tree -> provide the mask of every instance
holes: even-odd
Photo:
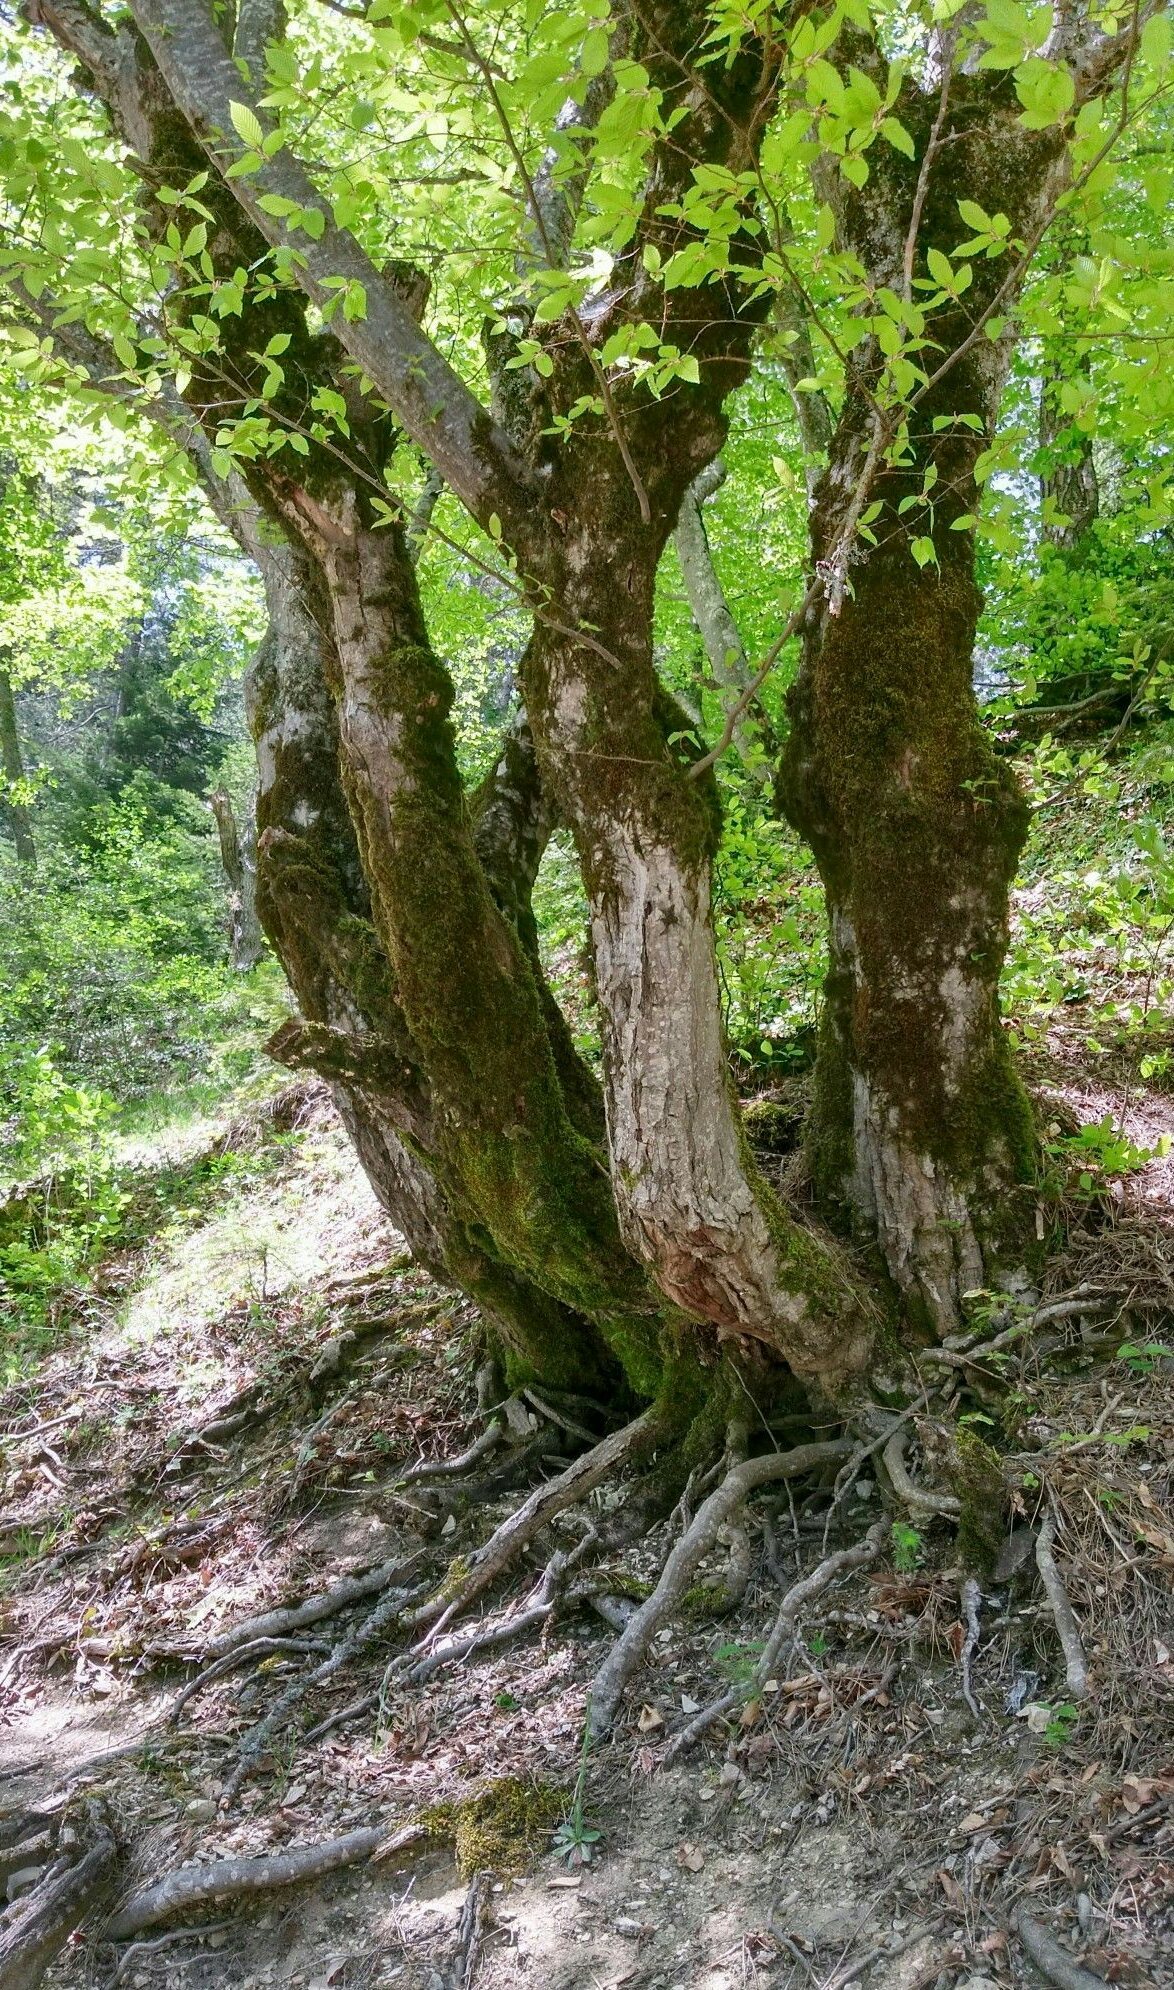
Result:
[[[1169,47],[1160,17],[1064,13],[1049,34],[1017,7],[944,29],[859,4],[743,16],[683,0],[548,17],[383,4],[347,51],[351,97],[339,119],[314,51],[321,24],[242,5],[229,44],[201,0],[133,0],[130,19],[103,16],[82,0],[31,0],[30,13],[80,67],[124,150],[75,165],[91,189],[68,258],[41,242],[10,254],[9,279],[47,354],[68,353],[97,390],[145,408],[177,438],[265,578],[271,626],[255,671],[260,912],[303,1010],[275,1048],[329,1075],[371,1178],[423,1261],[475,1294],[497,1322],[514,1373],[658,1404],[642,1442],[677,1437],[676,1482],[737,1396],[735,1369],[849,1400],[876,1377],[879,1316],[830,1236],[787,1211],[755,1168],[728,1080],[713,943],[710,874],[721,822],[714,766],[786,643],[804,642],[780,784],[784,806],[817,852],[833,936],[812,1143],[818,1187],[870,1227],[921,1328],[956,1326],[963,1294],[1020,1244],[1016,1187],[1031,1167],[1031,1117],[998,1028],[997,983],[1026,805],[979,730],[969,681],[975,621],[974,525],[1025,282],[1057,207],[1094,183]],[[724,446],[729,408],[778,299],[777,336],[841,369],[838,417],[812,514],[813,573],[802,599],[708,752],[657,676],[652,642],[656,570],[686,498]],[[503,575],[533,619],[519,674],[524,700],[485,783],[463,792],[449,719],[452,681],[430,644],[413,558],[405,436],[482,530],[470,553]],[[358,90],[431,100],[430,62],[465,109],[469,160],[495,157],[461,222],[492,229],[496,303],[482,341],[491,405],[470,384],[482,364],[455,316],[443,344],[422,328],[447,226],[423,200],[396,241],[396,203],[355,160],[333,170],[321,156],[380,115]],[[587,892],[604,1049],[602,1088],[577,1054],[540,970],[529,903],[535,870],[554,820],[570,826]],[[422,184],[421,145],[398,139]]]

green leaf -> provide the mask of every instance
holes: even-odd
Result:
[[[1014,79],[1017,96],[1025,109],[1020,121],[1028,130],[1042,130],[1062,121],[1071,109],[1075,98],[1074,82],[1066,64],[1053,64],[1040,57],[1033,57],[1016,67]]]
[[[584,39],[580,57],[580,70],[585,77],[592,78],[602,74],[607,67],[610,56],[609,36],[605,28],[597,26],[590,29]]]
[[[882,121],[880,128],[881,133],[895,149],[912,159],[916,156],[913,138],[900,121],[892,116],[887,116]]]
[[[257,150],[262,148],[264,141],[264,132],[259,121],[251,107],[237,102],[230,102],[229,110],[233,126],[247,147]]]
[[[910,549],[913,557],[919,568],[923,569],[930,564],[936,564],[936,554],[933,539],[927,536],[920,536],[912,541]]]

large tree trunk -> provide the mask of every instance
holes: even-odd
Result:
[[[852,571],[853,593],[808,632],[803,668],[793,696],[783,781],[788,813],[815,850],[827,894],[830,945],[809,1145],[817,1189],[828,1202],[846,1204],[876,1233],[894,1279],[939,1334],[957,1325],[962,1296],[986,1283],[988,1257],[1013,1238],[1022,1218],[1016,1187],[1031,1169],[1031,1118],[999,1020],[998,983],[1008,935],[1009,894],[1029,816],[1013,771],[993,753],[980,725],[972,689],[972,648],[979,605],[970,533],[942,534],[940,570],[917,571],[903,537],[874,551]],[[837,533],[837,466],[854,461],[860,439],[844,419],[815,516],[816,557],[829,552]]]
[[[807,625],[779,791],[790,820],[810,839],[826,889],[831,943],[809,1145],[817,1189],[875,1233],[894,1279],[934,1334],[957,1327],[963,1296],[1018,1260],[1033,1153],[1032,1118],[1001,1027],[997,988],[1008,937],[1009,893],[1029,818],[1014,772],[993,753],[979,723],[972,687],[973,641],[980,605],[971,519],[981,502],[974,466],[993,436],[1010,352],[1009,338],[967,337],[1005,279],[1005,262],[977,260],[962,304],[937,310],[926,367],[968,343],[909,419],[907,445],[883,463],[870,495],[884,507],[871,528],[875,542],[840,558],[843,527],[877,428],[874,390],[884,365],[872,338],[853,351],[845,402],[811,517],[812,557],[829,579]],[[917,158],[887,153],[862,191],[837,190],[840,228],[877,284],[899,291],[932,247],[955,249],[959,196],[1011,216],[1014,233],[1026,235],[1057,190],[1063,152],[1055,132],[1025,133],[1013,98],[978,79],[955,76],[940,129],[937,102],[905,86],[899,113],[916,140]],[[905,235],[915,210],[923,217],[913,263],[904,267]],[[931,537],[937,562],[918,567],[911,542]]]
[[[728,1337],[782,1354],[796,1373],[834,1393],[866,1367],[872,1349],[868,1318],[829,1246],[786,1215],[752,1161],[733,1094],[721,1018],[711,907],[711,867],[721,823],[713,782],[692,782],[671,738],[682,730],[682,716],[656,678],[651,655],[654,575],[667,521],[642,532],[629,486],[608,476],[599,462],[592,476],[600,513],[568,536],[550,580],[562,631],[539,620],[527,658],[526,694],[544,774],[574,832],[590,905],[592,947],[601,1018],[611,1177],[624,1238],[672,1300]],[[592,632],[589,644],[568,634],[576,625]]]
[[[7,669],[0,667],[0,763],[6,783],[14,787],[23,782],[25,771],[11,679]],[[19,796],[15,799],[6,795],[3,804],[3,811],[11,833],[16,856],[20,863],[31,868],[36,865],[36,848],[31,823],[31,813],[27,805]]]

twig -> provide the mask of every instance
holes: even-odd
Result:
[[[1067,1689],[1074,1700],[1088,1697],[1089,1686],[1085,1656],[1074,1613],[1052,1552],[1055,1530],[1054,1518],[1049,1514],[1042,1523],[1035,1545],[1036,1560],[1048,1602],[1054,1618],[1065,1660]]]
[[[870,1564],[877,1559],[890,1532],[890,1522],[881,1519],[872,1526],[862,1542],[828,1556],[807,1575],[793,1585],[781,1602],[771,1634],[764,1648],[755,1671],[755,1684],[760,1687],[774,1674],[785,1646],[794,1638],[796,1622],[801,1609],[816,1596],[822,1593],[841,1573]]]
[[[1105,1979],[1086,1968],[1061,1947],[1042,1925],[1023,1910],[1018,1910],[1011,1922],[1030,1959],[1058,1990],[1104,1990]]]
[[[337,1839],[265,1856],[220,1860],[201,1866],[179,1868],[152,1886],[132,1896],[114,1915],[106,1930],[111,1940],[120,1940],[158,1922],[181,1909],[232,1896],[287,1886],[365,1861],[383,1845],[388,1835],[382,1827],[360,1829]]]

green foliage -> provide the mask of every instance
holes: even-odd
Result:
[[[903,1572],[911,1572],[920,1566],[924,1549],[923,1538],[919,1530],[906,1521],[894,1521],[892,1532],[894,1567]]]

